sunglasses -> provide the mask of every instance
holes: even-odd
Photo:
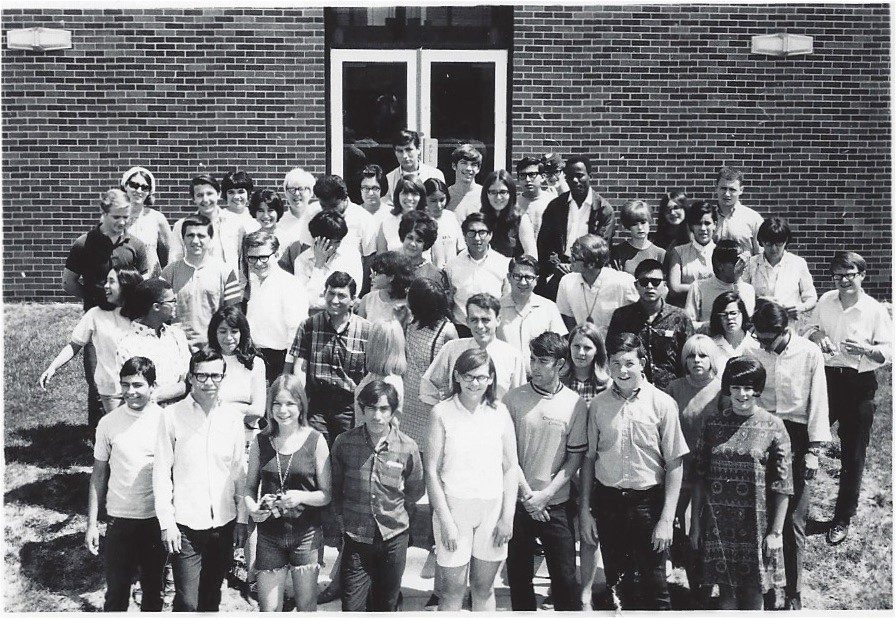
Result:
[[[135,190],[145,191],[149,191],[151,185],[139,183],[131,181],[127,181],[127,186]]]
[[[641,277],[636,280],[640,286],[645,288],[649,285],[657,289],[663,282],[662,278],[645,277]]]

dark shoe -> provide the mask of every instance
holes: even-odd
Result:
[[[847,538],[849,531],[849,524],[838,523],[834,523],[829,529],[826,536],[828,544],[835,545],[842,543]]]
[[[784,609],[787,610],[802,610],[801,600],[800,593],[796,593],[792,596],[788,595],[786,598]]]
[[[424,611],[438,611],[439,599],[437,595],[433,594],[426,603],[424,607]]]
[[[339,598],[341,593],[340,586],[332,582],[323,591],[318,594],[317,605],[323,605],[332,602]]]

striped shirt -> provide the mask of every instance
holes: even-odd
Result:
[[[424,494],[423,470],[417,443],[393,426],[382,443],[374,444],[366,426],[362,425],[341,434],[335,440],[331,454],[332,476],[332,500],[335,511],[342,514],[345,533],[356,542],[372,544],[378,530],[383,540],[388,540],[409,529],[409,516],[406,505],[416,503]]]
[[[321,387],[345,391],[352,397],[357,384],[366,374],[365,362],[370,323],[365,319],[352,314],[347,322],[339,331],[335,330],[326,310],[306,319],[299,328],[285,359],[287,363],[294,363],[298,358],[306,361],[306,383],[309,390]]]
[[[241,299],[241,291],[239,281],[232,267],[219,259],[209,257],[202,265],[194,266],[182,259],[168,264],[162,271],[161,277],[171,284],[177,298],[176,322],[181,325],[192,348],[197,348],[207,343],[207,332],[209,324],[214,313],[224,306],[238,303]]]

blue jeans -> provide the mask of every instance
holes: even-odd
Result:
[[[180,553],[173,554],[173,566],[175,585],[175,595],[173,603],[173,612],[218,611],[221,599],[221,589],[224,578],[231,567],[233,556],[233,534],[235,520],[220,527],[202,530],[194,530],[182,525],[177,524],[182,536]]]
[[[119,611],[124,612],[128,610],[132,577],[139,567],[142,592],[141,611],[161,611],[163,606],[164,570],[167,554],[161,542],[159,523],[155,517],[147,519],[131,519],[110,517],[106,532],[104,548],[104,558],[107,589],[105,597],[104,611],[108,612]]]
[[[545,522],[536,521],[529,516],[522,504],[518,503],[514,514],[513,535],[508,546],[507,570],[513,611],[537,611],[537,606],[533,583],[533,563],[536,537],[541,539],[550,578],[555,611],[581,611],[581,602],[576,577],[574,519],[574,507],[572,499],[564,503],[548,507],[549,520]]]
[[[615,586],[630,567],[637,566],[640,573],[645,607],[626,608],[628,609],[667,610],[672,608],[666,578],[665,565],[668,551],[656,552],[652,546],[652,535],[661,515],[664,502],[664,487],[660,485],[644,490],[621,490],[604,486],[596,481],[591,498],[591,510],[596,522],[607,582],[608,586]]]
[[[405,569],[409,532],[405,531],[388,540],[383,540],[378,530],[372,544],[361,543],[344,534],[341,568],[342,588],[342,612],[398,612],[398,603],[402,577]]]

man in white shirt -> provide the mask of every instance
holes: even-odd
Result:
[[[209,249],[210,254],[220,258],[237,271],[239,270],[239,259],[242,242],[245,232],[244,225],[241,217],[219,207],[220,185],[212,175],[204,174],[192,178],[190,185],[190,194],[197,209],[197,213],[205,216],[211,221],[213,229],[212,243]],[[183,217],[173,225],[169,263],[181,259],[186,253],[181,229],[184,221]]]
[[[163,546],[172,554],[175,583],[174,611],[218,611],[223,580],[232,563],[234,547],[243,547],[247,536],[246,514],[242,498],[246,476],[243,469],[244,431],[241,412],[218,402],[218,387],[224,376],[225,364],[221,354],[207,347],[193,354],[190,363],[191,390],[189,396],[163,410],[155,448],[152,481],[156,515],[159,520]]]
[[[289,171],[285,176],[282,185],[288,208],[281,219],[277,222],[277,229],[284,241],[283,250],[299,239],[302,218],[312,205],[313,199],[313,189],[315,182],[314,176],[302,169],[297,167]]]
[[[556,195],[542,190],[545,180],[543,164],[540,160],[532,157],[524,157],[516,164],[517,176],[522,189],[518,196],[518,204],[523,213],[528,214],[533,225],[534,233],[537,239],[541,225],[544,212],[547,206]]]
[[[761,249],[758,240],[758,231],[764,219],[754,210],[741,204],[739,199],[743,191],[743,171],[731,167],[723,166],[718,171],[715,191],[718,205],[718,220],[715,241],[730,239],[737,242],[741,253],[747,256],[759,254]]]
[[[393,143],[393,149],[399,166],[387,174],[387,183],[390,190],[397,186],[399,178],[404,177],[417,179],[421,183],[430,178],[437,178],[444,182],[445,178],[443,173],[435,167],[422,163],[420,145],[420,133],[405,128],[398,132]]]
[[[568,329],[572,330],[576,325],[591,321],[598,329],[605,336],[614,311],[620,307],[637,302],[639,298],[633,275],[607,267],[610,253],[607,241],[601,236],[586,234],[575,241],[571,251],[571,264],[573,271],[561,278],[557,294],[557,306]]]

